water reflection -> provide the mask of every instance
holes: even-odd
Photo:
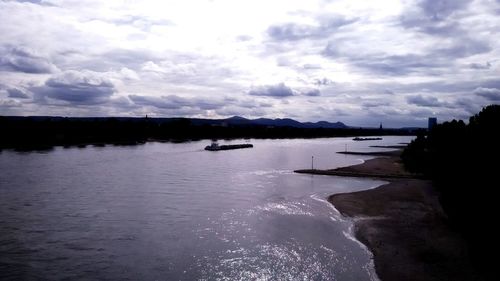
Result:
[[[351,148],[369,150],[368,143],[355,143],[348,139],[317,139],[313,140],[251,140],[255,148],[212,153],[204,151],[205,142],[181,143],[149,143],[139,146],[116,146],[57,149],[43,153],[19,153],[5,150],[0,156],[0,211],[3,215],[0,219],[0,276],[16,279],[62,278],[163,280],[168,279],[264,279],[369,280],[373,278],[370,255],[358,242],[350,238],[349,225],[325,199],[330,194],[371,188],[382,183],[370,180],[293,174],[292,170],[307,167],[313,154],[317,168],[331,168],[359,163],[367,157],[334,154],[348,143]],[[410,140],[403,137],[386,137],[382,144],[395,144]]]

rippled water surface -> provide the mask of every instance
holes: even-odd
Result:
[[[65,279],[174,280],[213,279],[228,280],[295,280],[371,280],[375,278],[370,253],[352,237],[350,221],[346,220],[325,200],[328,195],[372,188],[383,183],[375,180],[293,174],[293,169],[310,168],[313,155],[315,168],[332,168],[360,163],[368,157],[335,154],[343,150],[380,150],[369,146],[408,142],[410,137],[384,137],[383,141],[354,142],[349,138],[302,140],[249,140],[255,148],[215,152],[203,151],[206,141],[179,144],[165,143],[149,143],[138,146],[117,146],[56,149],[42,152],[25,152],[1,151],[0,157],[0,279]],[[227,143],[245,143],[246,139]]]

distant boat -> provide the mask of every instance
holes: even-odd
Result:
[[[382,140],[382,138],[381,137],[369,138],[364,138],[356,137],[352,139],[355,141],[362,141],[377,140]]]
[[[211,145],[205,147],[205,150],[212,151],[228,150],[237,149],[247,148],[251,148],[254,146],[251,144],[243,144],[225,145],[220,145],[215,141],[213,141]]]

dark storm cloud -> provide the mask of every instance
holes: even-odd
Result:
[[[429,96],[416,95],[414,96],[410,96],[406,98],[406,99],[409,104],[413,104],[418,106],[427,107],[440,107],[447,106],[448,104],[444,102],[441,101],[435,97]]]
[[[275,40],[280,41],[290,41],[306,39],[322,38],[327,37],[341,27],[352,23],[356,21],[355,19],[347,19],[343,17],[339,16],[335,16],[327,20],[322,20],[319,25],[315,26],[311,25],[307,25],[292,23],[283,24],[279,25],[274,25],[268,28],[267,32],[270,37]]]
[[[106,103],[115,91],[114,85],[109,81],[101,76],[99,73],[87,71],[80,72],[74,71],[67,71],[47,80],[44,86],[39,87],[35,87],[31,89],[34,92],[37,102],[46,102],[46,98],[68,102],[68,103],[78,105],[86,105]]]
[[[28,99],[31,97],[23,91],[19,89],[15,88],[9,88],[11,89],[7,89],[8,97],[12,98],[23,99]]]
[[[249,95],[258,96],[265,96],[281,98],[284,97],[289,97],[294,95],[293,90],[289,87],[284,84],[285,83],[279,83],[281,84],[274,85],[270,85],[260,86],[253,89],[248,92]]]
[[[175,110],[183,108],[195,108],[205,110],[212,110],[220,108],[225,105],[224,101],[218,100],[209,99],[201,98],[186,98],[174,95],[171,95],[159,97],[148,96],[138,95],[129,95],[130,100],[137,105],[150,106],[162,109],[166,109]]]
[[[477,95],[485,98],[493,102],[499,102],[500,100],[500,89],[496,88],[488,88],[478,87],[472,92]]]
[[[30,73],[38,74],[45,73],[52,73],[57,71],[57,67],[53,64],[47,59],[40,56],[30,49],[25,47],[2,47],[0,50],[0,70],[4,70],[8,71]]]

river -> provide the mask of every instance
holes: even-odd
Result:
[[[232,140],[220,144],[253,143],[255,148],[214,152],[204,151],[207,140],[177,144],[150,142],[143,145],[70,148],[57,147],[47,151],[20,152],[0,151],[0,279],[25,279],[177,280],[376,280],[370,252],[352,237],[352,223],[340,215],[326,200],[327,195],[373,188],[384,182],[366,179],[294,174],[293,169],[310,168],[313,155],[315,168],[333,168],[360,163],[371,157],[335,154],[346,149],[362,151],[381,150],[368,145],[392,145],[409,141],[412,137],[386,137],[381,141],[354,142],[349,138],[274,140]]]

